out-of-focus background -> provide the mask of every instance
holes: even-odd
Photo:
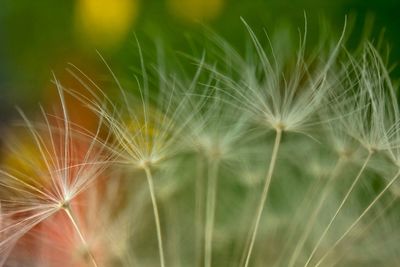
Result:
[[[98,69],[102,68],[97,51],[112,62],[114,68],[129,68],[132,64],[131,57],[136,52],[135,33],[140,39],[161,40],[177,51],[189,51],[192,39],[202,35],[206,28],[211,28],[239,49],[244,47],[245,28],[239,17],[243,17],[256,31],[261,31],[263,26],[270,32],[290,26],[295,30],[304,26],[304,12],[307,16],[310,43],[317,38],[321,24],[327,23],[334,36],[340,35],[345,16],[349,17],[351,36],[348,45],[356,45],[365,32],[371,39],[377,39],[382,32],[386,42],[391,48],[391,63],[400,62],[400,0],[343,0],[331,1],[309,0],[150,0],[78,0],[64,1],[42,0],[38,1],[18,0],[6,0],[1,2],[0,12],[0,125],[5,125],[15,114],[14,105],[21,106],[28,110],[37,106],[38,102],[45,103],[54,93],[54,86],[50,83],[52,70],[64,80],[69,80],[68,75],[64,70],[68,62],[78,65],[94,79],[98,79]]]

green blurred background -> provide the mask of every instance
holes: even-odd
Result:
[[[75,63],[96,80],[100,61],[96,50],[112,61],[113,67],[128,68],[133,65],[131,57],[136,51],[134,33],[138,33],[139,39],[161,40],[177,51],[189,51],[191,37],[202,36],[206,25],[225,38],[240,50],[244,47],[246,35],[241,16],[259,33],[264,26],[270,33],[288,26],[295,30],[304,26],[304,11],[307,15],[308,27],[310,34],[309,43],[318,38],[320,24],[327,23],[333,36],[339,37],[346,14],[349,18],[351,35],[348,45],[356,45],[366,29],[370,30],[369,37],[375,39],[384,31],[385,42],[391,47],[391,63],[398,63],[400,58],[400,0],[341,0],[331,1],[309,0],[164,0],[83,0],[65,1],[43,0],[37,1],[3,0],[0,9],[0,121],[2,126],[13,117],[15,104],[27,109],[37,106],[37,102],[46,102],[51,91],[51,70],[67,79],[64,69],[69,61]]]

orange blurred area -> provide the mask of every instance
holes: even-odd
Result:
[[[92,189],[83,193],[72,201],[70,205],[78,226],[82,234],[87,241],[87,245],[84,245],[70,219],[64,210],[60,210],[36,226],[18,241],[15,248],[10,256],[9,262],[13,262],[14,259],[19,262],[29,261],[35,266],[60,267],[87,267],[92,266],[89,253],[93,255],[100,266],[105,266],[107,262],[111,260],[105,243],[103,226],[112,220],[111,214],[108,213],[104,214],[104,210],[99,211],[103,201],[101,187],[102,182],[93,185]]]
[[[121,190],[115,191],[120,185],[119,179],[108,181],[106,187],[106,175],[100,174],[90,184],[90,188],[82,187],[82,191],[77,194],[68,204],[82,234],[87,241],[87,246],[82,241],[70,218],[63,209],[56,210],[54,214],[40,222],[21,237],[16,244],[6,264],[12,266],[13,262],[34,266],[61,267],[81,267],[92,266],[88,250],[95,257],[100,266],[104,266],[106,261],[110,261],[110,256],[105,246],[104,227],[111,225],[115,215],[122,201]],[[55,115],[47,115],[47,119],[36,127],[33,135],[28,128],[10,133],[9,143],[10,148],[2,160],[2,164],[9,173],[13,175],[12,184],[16,188],[13,193],[3,195],[3,199],[10,200],[7,209],[10,213],[10,219],[15,220],[16,224],[27,220],[35,215],[35,211],[18,205],[24,205],[24,201],[35,203],[50,203],[54,200],[44,199],[42,195],[35,195],[36,191],[32,188],[45,192],[57,199],[61,198],[64,170],[68,170],[67,185],[72,186],[81,183],[82,176],[89,175],[97,175],[90,170],[94,168],[91,162],[86,162],[87,154],[89,149],[96,155],[96,148],[91,147],[92,139],[74,133],[74,129],[68,137],[68,146],[65,146],[64,118]],[[65,149],[68,149],[68,158],[64,155]],[[108,196],[113,201],[106,201]],[[112,193],[118,191],[118,196]],[[15,210],[11,208],[14,202]]]
[[[62,86],[74,92],[74,94],[78,94],[81,96],[75,96],[71,94],[67,93],[63,93],[63,97],[65,102],[66,107],[69,121],[74,128],[78,131],[86,130],[94,134],[97,130],[99,121],[95,113],[85,104],[79,99],[82,97],[89,99],[93,99],[93,97],[89,91],[84,88],[80,82],[75,79],[71,75],[67,73],[67,74],[55,77],[59,81]],[[46,110],[52,110],[59,115],[63,115],[63,112],[59,94],[57,90],[53,84],[45,89],[45,96]]]
[[[74,125],[69,121],[70,128],[67,133],[65,130],[65,121],[62,115],[47,114],[46,117],[37,123],[33,129],[29,124],[18,129],[12,129],[5,139],[7,146],[4,151],[1,163],[8,173],[14,176],[13,183],[16,189],[16,193],[24,194],[24,192],[28,192],[34,193],[32,187],[43,189],[54,196],[58,196],[61,192],[62,180],[66,178],[62,174],[66,169],[68,174],[67,179],[68,183],[75,183],[80,173],[93,167],[90,165],[86,166],[86,161],[93,159],[96,155],[98,148],[95,146],[91,147],[93,140],[90,134],[82,134],[79,125]],[[65,142],[66,134],[68,139],[67,143]],[[90,155],[87,154],[90,146]],[[87,121],[90,125],[93,122]]]

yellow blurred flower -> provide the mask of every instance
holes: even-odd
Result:
[[[171,130],[169,127],[173,127],[174,122],[168,118],[165,114],[163,114],[155,107],[149,104],[146,108],[145,112],[140,108],[131,110],[132,114],[123,119],[123,127],[120,132],[116,137],[122,145],[122,149],[130,148],[130,152],[141,154],[144,158],[148,159],[153,158],[156,151],[161,151],[170,138]],[[144,160],[142,159],[138,161]]]
[[[12,148],[7,151],[2,157],[1,165],[11,174],[17,176],[24,183],[31,185],[44,185],[47,178],[42,175],[46,167],[44,159],[41,155],[36,143],[28,134],[20,132],[12,132],[7,137],[7,141]]]
[[[103,47],[111,47],[123,41],[130,29],[138,14],[138,0],[78,0],[76,8],[76,25],[78,33],[81,35],[82,41],[87,42]]]
[[[178,17],[184,20],[191,22],[206,21],[211,20],[219,16],[225,4],[225,0],[168,0],[168,5],[172,13]]]

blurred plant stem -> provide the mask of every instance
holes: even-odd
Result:
[[[160,260],[160,265],[161,267],[165,267],[163,244],[162,238],[160,221],[157,203],[155,193],[153,180],[152,173],[149,167],[145,166],[143,168],[146,174],[146,176],[148,183],[151,198],[154,215],[154,216],[156,227],[158,244]]]
[[[397,181],[400,176],[400,168],[399,170],[393,177],[383,190],[376,196],[368,206],[361,214],[351,225],[343,234],[322,256],[315,266],[316,267],[320,266],[321,264],[326,258],[339,244],[354,228],[364,217],[368,212],[381,198],[391,186],[393,183]],[[307,267],[312,258],[310,257],[306,265]]]
[[[273,150],[271,158],[267,175],[265,179],[265,183],[257,211],[256,216],[255,223],[253,231],[245,262],[244,267],[248,267],[250,260],[256,237],[264,206],[268,196],[268,193],[272,178],[280,145],[281,141],[282,133],[282,129],[277,128]]]
[[[196,158],[196,166],[197,172],[196,170],[195,197],[195,208],[196,242],[195,256],[196,262],[197,267],[201,267],[202,265],[203,255],[204,233],[204,193],[204,166],[203,161],[204,163],[204,158],[200,153]]]
[[[78,220],[77,220],[75,215],[70,206],[70,204],[64,204],[62,208],[65,212],[70,220],[84,247],[85,251],[89,257],[94,267],[98,267],[97,263],[94,256],[89,247],[82,233],[81,229],[78,224]]]
[[[314,247],[310,256],[309,255],[309,260],[311,260],[319,246],[329,230],[337,216],[346,202],[351,193],[358,182],[369,162],[374,152],[371,150],[368,155],[363,164],[352,184],[341,202],[338,208],[333,216]]]
[[[207,187],[206,206],[205,230],[204,259],[204,267],[210,267],[212,263],[212,250],[213,232],[215,216],[216,201],[218,178],[219,159],[211,158],[208,161]]]
[[[332,187],[333,183],[336,179],[344,166],[345,160],[343,157],[339,157],[328,180],[325,185],[318,201],[317,206],[313,211],[310,218],[307,222],[307,226],[297,243],[293,253],[291,255],[290,260],[288,266],[293,267],[294,266],[299,255],[302,249],[312,230],[320,212],[327,198]]]

